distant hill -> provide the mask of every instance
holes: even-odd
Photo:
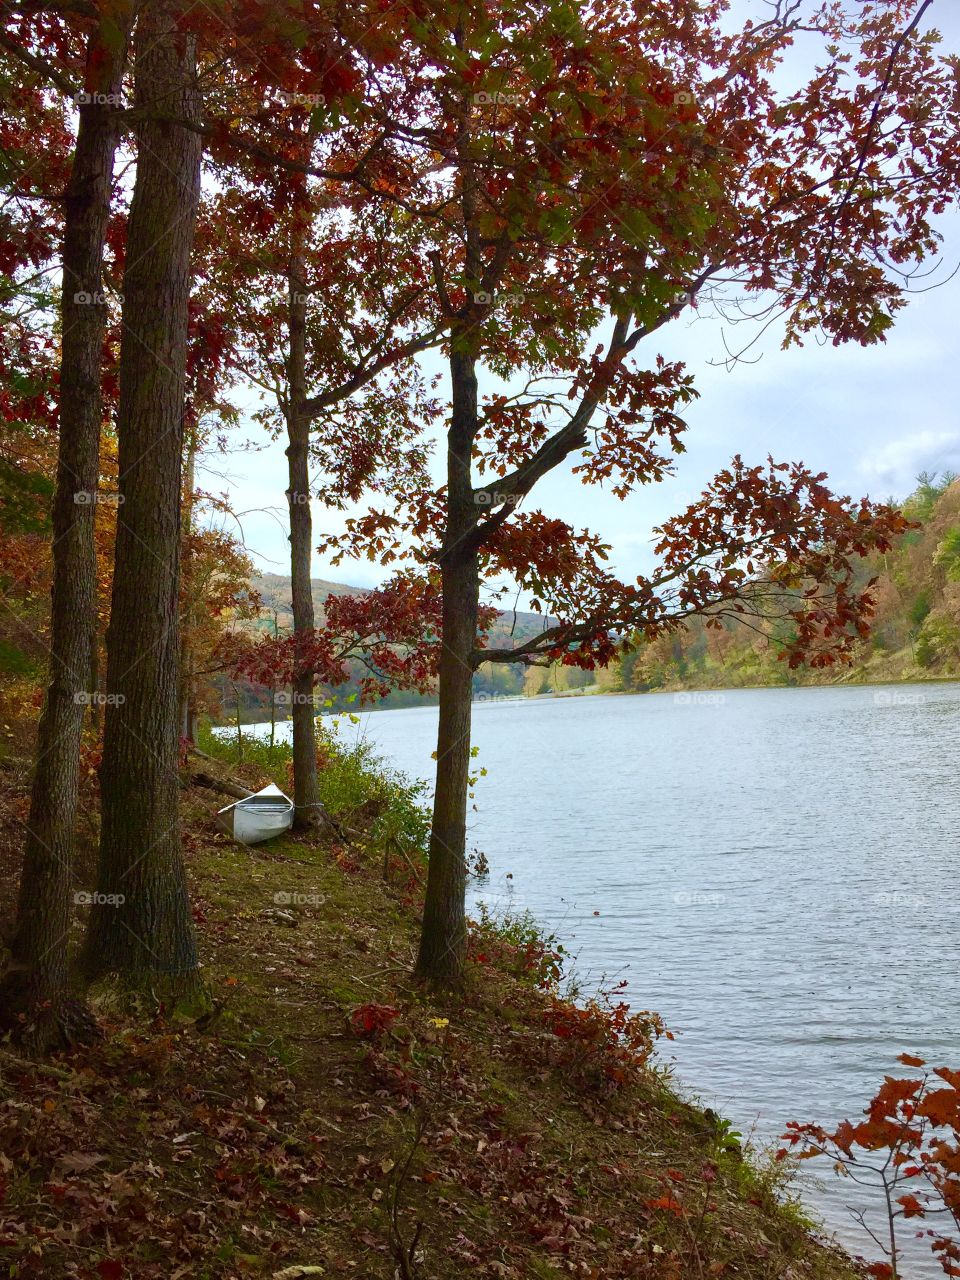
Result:
[[[265,616],[256,624],[262,629],[273,629],[273,611],[280,631],[293,629],[291,580],[287,577],[274,574],[264,574],[251,581],[251,588],[259,594],[263,602]],[[548,623],[540,613],[512,611],[501,614],[491,630],[491,643],[509,645],[511,633],[515,643],[539,633]],[[317,616],[322,618],[324,601],[331,594],[337,596],[366,594],[367,589],[315,577],[311,581],[314,607]]]
[[[273,634],[275,625],[279,633],[290,632],[293,627],[291,582],[289,576],[265,574],[251,580],[250,589],[259,595],[263,605],[259,618],[241,625],[265,634]],[[230,683],[215,679],[225,717],[232,718],[237,715],[237,697],[239,693],[241,718],[247,722],[270,719],[269,691],[245,682]],[[518,644],[543,630],[550,621],[535,612],[500,613],[490,632],[490,646],[503,647]],[[524,668],[508,665],[486,665],[474,675],[474,692],[476,697],[517,696],[524,692]],[[322,619],[324,602],[328,596],[365,594],[367,589],[315,577],[312,581],[312,597],[317,618]],[[358,665],[355,678],[331,692],[332,705],[335,710],[353,705],[359,678],[363,673]],[[378,705],[394,707],[428,704],[437,701],[434,696],[398,691],[392,693]]]
[[[792,671],[777,658],[778,647],[771,627],[762,632],[728,621],[720,631],[708,631],[698,619],[676,633],[642,646],[605,671],[591,672],[565,666],[525,668],[504,664],[480,669],[473,679],[477,697],[604,692],[624,692],[836,683],[873,683],[960,678],[960,479],[920,475],[916,491],[901,505],[906,515],[922,527],[906,535],[893,552],[866,560],[861,567],[861,580],[876,576],[877,610],[870,637],[859,646],[851,665],[820,670],[802,667]],[[274,608],[280,630],[292,627],[289,578],[266,574],[250,584],[264,599],[264,613],[255,627],[272,630]],[[491,644],[518,643],[543,629],[547,622],[538,614],[526,613],[502,614],[491,634]],[[319,617],[326,595],[363,592],[344,583],[313,579],[313,596]],[[436,700],[395,692],[382,705],[401,706]],[[264,718],[263,691],[250,690],[251,711]],[[352,684],[341,691],[346,698],[354,691]],[[236,713],[226,698],[225,714]]]
[[[293,627],[291,578],[275,574],[265,574],[251,580],[251,588],[259,594],[263,602],[266,617],[261,620],[261,625],[272,627],[272,613],[276,610],[279,629],[288,630]],[[314,607],[317,615],[322,617],[324,600],[331,594],[335,596],[365,594],[365,589],[314,577],[311,581]]]
[[[906,535],[893,552],[865,560],[861,572],[863,580],[876,576],[877,610],[870,637],[859,646],[852,665],[823,670],[801,667],[791,672],[777,657],[777,644],[769,628],[764,635],[733,622],[720,631],[708,631],[699,620],[674,635],[659,639],[629,655],[619,666],[604,674],[600,685],[611,691],[640,692],[661,689],[707,688],[834,683],[865,683],[960,678],[960,480],[949,474],[942,477],[920,475],[916,491],[901,505],[906,515],[922,527]]]

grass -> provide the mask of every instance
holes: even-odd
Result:
[[[210,793],[184,792],[185,841],[204,972],[216,1002],[214,1014],[198,1023],[127,1019],[106,1009],[106,1042],[45,1069],[0,1049],[0,1175],[5,1186],[0,1246],[10,1276],[93,1280],[276,1277],[308,1264],[331,1276],[416,1280],[593,1278],[851,1280],[853,1263],[813,1240],[804,1217],[783,1200],[783,1166],[750,1164],[722,1122],[678,1097],[639,1039],[633,1068],[619,1055],[630,1033],[610,1039],[602,1019],[559,998],[563,953],[525,918],[484,917],[472,928],[467,989],[455,999],[433,997],[411,980],[421,890],[409,861],[382,856],[383,816],[418,801],[388,779],[379,791],[361,778],[353,759],[326,786],[364,831],[354,843],[319,846],[289,837],[247,850],[218,830]],[[276,775],[251,759],[228,768],[254,785]]]
[[[332,725],[329,719],[316,725],[320,762],[320,799],[330,814],[349,823],[367,823],[371,840],[381,843],[396,841],[408,852],[425,852],[431,814],[426,803],[427,784],[407,779],[382,760],[368,740],[345,743],[339,733],[339,716]],[[244,734],[240,743],[235,733],[220,735],[204,729],[198,744],[207,754],[229,765],[256,770],[282,788],[292,788],[292,746],[285,742],[271,743],[260,735]]]

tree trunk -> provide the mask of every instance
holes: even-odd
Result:
[[[194,514],[196,457],[198,445],[198,431],[195,425],[190,431],[186,446],[186,462],[183,491],[183,543],[181,557],[181,571],[183,606],[181,617],[180,699],[180,737],[195,744],[197,728],[196,697],[193,648],[193,640],[198,611],[204,606],[195,598],[193,580],[193,550],[192,541]]]
[[[53,512],[50,682],[41,716],[11,964],[0,988],[0,1022],[14,1026],[39,1051],[61,1044],[71,1033],[65,1005],[73,838],[76,813],[81,736],[86,706],[96,688],[96,561],[94,533],[102,410],[100,378],[106,311],[101,295],[102,254],[109,212],[117,131],[112,103],[120,93],[133,10],[113,9],[109,28],[93,32],[88,45],[85,82],[90,101],[82,103],[73,166],[64,197],[65,224],[62,257],[60,408],[57,478]]]
[[[276,718],[276,684],[274,680],[270,687],[270,712],[271,716],[270,723],[270,748],[273,749],[275,742]],[[274,608],[273,616],[274,640],[278,638],[279,631],[278,626],[278,611]]]
[[[237,782],[226,779],[220,779],[200,771],[190,774],[190,782],[194,785],[202,787],[232,798],[242,799],[248,798],[254,793],[248,788],[243,786]]]
[[[448,516],[441,561],[442,583],[442,645],[439,666],[439,720],[436,779],[424,912],[416,974],[437,986],[457,987],[462,979],[466,950],[465,903],[466,873],[465,842],[471,742],[472,682],[477,635],[479,584],[479,559],[471,541],[478,520],[472,490],[471,454],[477,427],[477,384],[474,357],[460,348],[455,338],[451,356],[452,410],[448,441]]]
[[[309,634],[315,627],[311,577],[312,545],[312,520],[310,503],[309,452],[309,421],[304,410],[306,396],[306,286],[302,243],[293,244],[288,275],[289,299],[288,405],[287,410],[289,488],[287,492],[290,518],[292,610],[295,636]],[[294,680],[292,704],[295,829],[305,829],[319,822],[322,814],[317,773],[317,751],[314,720],[314,675],[308,672]]]
[[[90,978],[114,973],[130,984],[178,994],[198,986],[197,954],[186,888],[179,824],[179,644],[178,605],[184,395],[191,252],[199,192],[200,140],[198,133],[171,124],[146,120],[140,128],[137,171],[127,239],[118,423],[120,493],[111,616],[107,637],[107,698],[101,778],[102,826],[97,892],[85,941],[83,968]],[[195,37],[176,28],[183,11],[176,0],[148,0],[137,27],[137,105],[199,121]]]

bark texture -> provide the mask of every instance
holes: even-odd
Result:
[[[477,429],[477,383],[474,356],[455,340],[451,360],[452,403],[447,455],[448,517],[441,559],[442,583],[442,645],[439,663],[439,720],[436,781],[423,921],[416,971],[420,977],[438,986],[455,987],[461,982],[466,952],[465,901],[466,870],[465,835],[470,764],[473,662],[477,636],[479,588],[479,564],[474,539],[477,523],[471,475],[471,453]]]
[[[185,605],[181,617],[180,690],[180,736],[187,742],[196,743],[198,731],[198,716],[194,667],[194,636],[200,614],[205,606],[204,601],[196,598],[193,580],[194,554],[192,539],[194,522],[196,459],[198,448],[198,432],[195,426],[190,431],[186,443],[185,456],[186,460],[182,502],[183,531],[181,561],[181,575]]]
[[[133,985],[182,991],[197,983],[197,953],[186,889],[178,815],[179,659],[178,601],[184,392],[191,252],[199,192],[200,136],[189,129],[147,118],[139,130],[137,174],[129,222],[125,276],[118,421],[120,496],[111,617],[107,640],[107,698],[101,778],[102,826],[97,892],[84,949],[83,966],[88,978],[115,973]],[[174,0],[147,0],[136,31],[137,106],[199,122],[195,38],[176,29],[182,7]]]
[[[315,626],[311,578],[312,542],[312,519],[310,502],[309,451],[309,420],[306,410],[306,286],[302,245],[296,241],[292,248],[288,278],[288,323],[289,327],[287,428],[288,498],[290,521],[292,608],[295,635],[310,634]],[[306,673],[294,681],[292,714],[295,828],[303,829],[322,821],[317,770],[317,753],[314,720],[314,676]]]
[[[58,463],[52,514],[51,676],[40,721],[11,962],[0,987],[0,1022],[17,1028],[18,1034],[40,1051],[69,1041],[78,1023],[66,1000],[68,937],[71,915],[72,851],[78,792],[79,757],[84,716],[96,687],[96,562],[94,536],[102,410],[100,379],[106,310],[102,297],[102,260],[118,134],[115,102],[119,101],[133,10],[119,6],[89,40],[85,81],[88,100],[80,103],[77,139],[70,178],[64,196],[64,223]]]

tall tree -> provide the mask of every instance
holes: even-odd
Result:
[[[92,664],[97,570],[94,534],[102,411],[100,377],[107,308],[102,297],[101,271],[118,137],[118,110],[134,5],[122,3],[101,12],[88,40],[77,136],[69,182],[63,196],[63,220],[58,458],[53,512],[50,680],[39,725],[37,752],[10,965],[0,986],[3,1021],[22,1019],[21,1033],[41,1050],[62,1042],[84,1028],[75,1005],[67,1000],[67,964],[73,836],[77,803],[80,744]]]
[[[440,341],[443,329],[422,325],[420,311],[430,271],[403,237],[384,235],[385,213],[369,219],[363,206],[353,208],[344,183],[284,179],[278,188],[238,176],[229,190],[203,213],[203,282],[218,312],[228,317],[239,338],[233,357],[234,376],[267,394],[259,416],[268,430],[286,433],[294,631],[309,650],[317,624],[311,585],[313,542],[312,500],[333,509],[342,507],[364,491],[408,491],[421,487],[428,477],[421,429],[439,410],[414,356]],[[296,675],[292,706],[294,790],[298,826],[305,827],[320,816],[312,675],[307,662]],[[301,110],[300,151],[308,152]],[[296,130],[296,105],[287,105],[292,130]],[[229,254],[223,254],[224,226],[228,227]]]
[[[87,936],[83,961],[91,974],[119,969],[133,976],[153,969],[189,983],[194,961],[174,819],[176,737],[170,738],[166,691],[175,685],[177,640],[175,556],[171,548],[176,519],[170,506],[175,470],[171,448],[183,430],[182,330],[189,291],[189,259],[196,205],[199,141],[204,137],[221,150],[257,153],[260,163],[288,171],[287,156],[237,132],[238,115],[268,136],[270,113],[257,109],[248,120],[243,105],[262,88],[322,64],[322,88],[337,95],[357,80],[335,49],[333,58],[320,54],[330,43],[330,28],[317,17],[277,5],[250,26],[250,14],[239,8],[212,22],[182,7],[153,5],[143,21],[136,111],[116,111],[115,95],[98,89],[97,104],[114,109],[112,115],[139,123],[140,158],[129,242],[115,245],[128,264],[121,386],[121,499],[128,517],[121,522],[113,598],[115,623],[109,635],[108,678],[119,686],[106,694],[112,713],[106,735],[103,777],[104,818],[97,906]],[[219,114],[213,125],[201,121],[195,81],[195,31],[208,33],[215,26],[220,52],[247,75],[211,77],[212,98]],[[70,41],[56,29],[48,47],[23,50],[14,34],[0,32],[0,46],[60,90],[71,88],[56,61]],[[378,44],[367,16],[357,11],[351,16],[361,43]],[[36,220],[30,220],[23,241],[31,261],[38,255]],[[130,622],[143,623],[139,603],[145,604],[147,640],[139,645]],[[152,759],[139,754],[133,742],[144,733]],[[47,29],[56,19],[31,7],[35,20]],[[235,82],[249,86],[229,102]],[[85,619],[71,618],[74,634]]]
[[[107,639],[107,699],[101,772],[102,824],[96,898],[85,939],[82,963],[88,978],[117,973],[132,982],[166,982],[173,991],[188,989],[197,981],[197,956],[185,880],[178,815],[179,654],[178,605],[183,427],[191,252],[200,185],[201,137],[196,131],[155,117],[168,113],[189,123],[199,123],[195,36],[183,28],[184,6],[177,0],[146,0],[137,25],[135,55],[137,109],[144,114],[137,135],[137,167],[126,245],[118,423],[120,499],[110,622]]]
[[[309,466],[309,419],[307,415],[307,283],[305,259],[305,235],[299,220],[292,233],[288,274],[288,355],[287,372],[289,393],[286,406],[288,477],[288,501],[291,557],[291,589],[294,632],[300,636],[311,633],[315,625],[311,575],[312,543],[311,488]],[[314,823],[321,811],[314,726],[314,675],[308,668],[297,672],[293,681],[292,719],[295,823],[301,829]]]
[[[556,2],[491,7],[474,0],[418,33],[437,72],[419,79],[416,124],[402,135],[424,178],[407,190],[377,192],[404,219],[431,230],[435,315],[448,325],[449,404],[445,491],[421,490],[402,514],[375,511],[350,519],[340,552],[399,556],[409,539],[442,570],[443,612],[437,777],[429,872],[418,973],[438,983],[458,983],[464,961],[464,831],[470,755],[470,675],[479,663],[555,660],[586,666],[607,660],[634,628],[653,636],[693,612],[766,607],[755,575],[767,569],[789,602],[794,656],[805,650],[824,663],[844,652],[869,617],[870,595],[856,584],[852,563],[904,527],[896,511],[836,498],[803,466],[750,467],[737,458],[688,511],[661,529],[659,569],[634,583],[622,583],[604,565],[608,550],[597,536],[525,506],[539,480],[567,463],[586,484],[608,484],[618,498],[669,473],[685,427],[680,413],[696,392],[684,368],[653,353],[644,367],[634,353],[690,307],[750,302],[784,319],[787,346],[819,331],[836,343],[882,341],[905,297],[904,271],[937,248],[932,219],[956,189],[958,94],[951,62],[937,59],[935,33],[901,32],[905,5],[888,0],[857,10],[838,3],[801,20],[798,4],[775,4],[767,21],[729,33],[720,22],[725,5],[611,5],[588,11]],[[513,650],[484,650],[476,640],[480,584],[512,575],[552,621],[541,636]],[[781,91],[773,72],[801,26],[819,41],[820,65],[800,89]],[[478,370],[493,388],[482,400]]]

